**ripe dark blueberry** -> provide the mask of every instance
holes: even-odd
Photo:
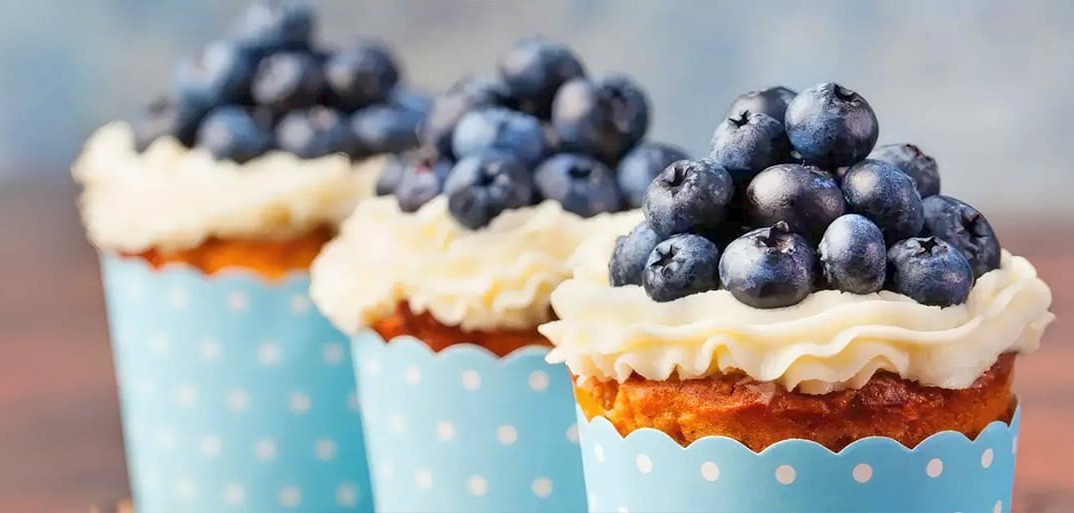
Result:
[[[562,204],[564,209],[584,217],[590,217],[602,213],[619,211],[622,206],[622,198],[616,183],[614,173],[601,162],[587,155],[567,153],[553,156],[539,165],[534,172],[534,181],[540,197],[557,201]]]
[[[497,151],[509,154],[515,157],[528,167],[535,166],[542,158],[545,152],[544,134],[540,121],[533,116],[501,107],[492,107],[472,110],[462,117],[453,132],[452,141],[453,154],[460,159],[490,151]]]
[[[914,182],[911,178],[890,164],[876,160],[866,160],[852,166],[846,173],[842,183],[842,188],[847,205],[848,211],[861,214],[873,221],[882,231],[888,244],[916,235],[920,232],[924,222],[922,203]]]
[[[581,62],[567,46],[538,37],[521,40],[499,60],[499,67],[500,76],[510,92],[519,102],[519,110],[547,120],[551,114],[552,103],[558,89],[569,80],[585,76],[585,69]]]
[[[389,98],[388,103],[394,107],[418,114],[422,119],[428,113],[432,105],[432,99],[428,96],[417,91],[401,87],[396,87]]]
[[[892,144],[878,147],[867,157],[871,159],[880,160],[890,163],[915,180],[920,196],[924,198],[940,193],[940,178],[936,161],[930,156],[923,153],[917,146],[910,144]]]
[[[732,117],[744,111],[748,111],[752,113],[764,113],[779,121],[783,122],[787,107],[798,93],[786,87],[778,86],[758,91],[752,91],[739,95],[730,106],[725,117]]]
[[[182,59],[176,69],[175,81],[176,95],[179,101],[207,110],[225,104],[246,102],[255,70],[255,61],[252,55],[232,41],[218,41],[208,44],[197,57]]]
[[[687,159],[686,152],[676,147],[660,143],[646,142],[637,146],[625,155],[618,164],[617,177],[618,184],[626,202],[628,208],[640,208],[644,200],[645,193],[650,183],[669,165],[677,161]]]
[[[282,118],[276,127],[276,140],[279,147],[302,158],[315,158],[336,153],[342,153],[354,156],[357,151],[357,139],[348,125],[348,118],[337,111],[327,107],[316,106],[308,109],[292,111]]]
[[[325,84],[321,66],[311,54],[303,52],[280,52],[264,58],[259,64],[251,90],[254,101],[279,113],[286,113],[298,109],[310,107],[318,104]]]
[[[840,291],[858,294],[868,294],[881,290],[885,282],[886,270],[886,247],[882,232],[877,226],[866,218],[856,214],[848,214],[838,218],[829,225],[820,242],[818,249],[822,273],[827,285]]]
[[[628,234],[617,238],[613,254],[609,263],[609,270],[610,284],[615,287],[627,285],[642,285],[647,262],[653,250],[662,239],[643,221]]]
[[[431,108],[419,128],[419,139],[425,144],[436,149],[442,155],[452,157],[452,138],[454,129],[463,116],[472,110],[487,106],[501,106],[510,107],[513,101],[502,84],[493,80],[481,77],[466,77],[455,84],[445,93],[434,98]]]
[[[225,106],[212,110],[202,123],[197,135],[197,145],[206,149],[216,158],[222,160],[232,160],[241,164],[261,155],[273,147],[273,138],[270,130],[256,120],[249,110],[238,106]]]
[[[373,43],[364,42],[335,51],[324,64],[324,73],[333,106],[348,112],[373,104],[387,101],[399,78],[399,70],[390,52],[383,46]]]
[[[610,164],[614,164],[644,136],[649,124],[649,101],[642,89],[625,76],[616,75],[594,82],[584,79],[573,79],[562,86],[557,94],[553,104],[552,122],[566,150],[591,154]]]
[[[866,100],[856,92],[833,83],[825,83],[799,93],[788,106],[785,116],[786,130],[793,148],[806,163],[829,169],[851,165],[865,158],[875,146],[879,133],[879,127],[874,111]]]
[[[427,151],[418,150],[402,156],[403,172],[395,191],[396,198],[401,211],[410,213],[415,212],[428,202],[441,193],[445,182],[453,166],[451,161],[439,158]]]
[[[725,217],[726,208],[732,197],[733,185],[728,173],[709,159],[696,160],[682,160],[674,163],[663,170],[649,186],[642,207],[644,215],[655,232],[665,238],[678,233],[708,233],[719,227]]]
[[[417,129],[421,119],[421,114],[386,104],[379,104],[363,108],[355,112],[350,118],[350,127],[357,139],[358,155],[372,155],[386,153],[398,153],[417,146]]]
[[[706,238],[692,234],[679,234],[657,244],[646,262],[643,280],[643,285],[649,297],[658,302],[667,302],[693,294],[717,289],[719,285],[718,268],[720,257],[718,248]]]
[[[934,236],[942,239],[961,252],[973,269],[974,279],[987,272],[999,268],[1001,261],[1001,246],[988,220],[973,207],[957,199],[941,195],[934,195],[923,200],[924,215],[925,219],[922,234]]]
[[[382,168],[375,186],[375,192],[377,196],[385,196],[394,194],[399,184],[402,180],[405,170],[405,166],[403,160],[397,156],[392,156],[385,164]]]
[[[498,152],[487,152],[462,159],[454,165],[444,185],[444,193],[447,197],[449,211],[458,223],[470,229],[477,229],[485,226],[504,210],[522,207],[528,205],[533,195],[533,178],[526,165],[512,155]]]
[[[135,137],[136,150],[140,152],[145,150],[152,142],[161,137],[168,136],[174,137],[183,145],[189,147],[194,145],[198,128],[204,115],[204,111],[189,104],[166,97],[161,97],[150,102],[145,108],[132,122],[132,127]]]
[[[731,292],[740,302],[756,308],[775,308],[793,305],[800,302],[812,292],[815,279],[815,257],[813,249],[804,237],[790,231],[786,223],[781,222],[771,227],[753,230],[733,241],[725,248],[719,266],[720,279],[725,289]]]
[[[779,221],[785,221],[792,231],[800,234],[812,241],[818,241],[829,224],[845,212],[845,203],[843,194],[834,178],[827,173],[815,167],[796,164],[780,164],[764,170],[751,181],[746,193],[748,215],[754,226],[772,225]]]
[[[790,161],[790,145],[783,127],[782,121],[766,114],[744,110],[733,114],[718,125],[712,138],[710,158],[725,169],[731,174],[736,183],[744,183],[763,170],[777,164]]]
[[[895,243],[887,252],[888,270],[888,287],[924,305],[945,307],[965,302],[973,285],[973,273],[969,263],[962,253],[946,242],[935,237],[911,238]]]
[[[308,48],[316,22],[312,7],[302,2],[268,0],[253,4],[238,21],[233,31],[237,39],[243,47],[257,52],[258,56],[284,50],[298,50]]]

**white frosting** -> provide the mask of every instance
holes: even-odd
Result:
[[[456,223],[447,210],[446,197],[439,196],[411,215],[400,211],[394,198],[378,198],[363,202],[345,223],[340,235],[326,246],[311,268],[311,295],[319,307],[340,329],[352,333],[391,313],[404,301],[416,312],[428,312],[439,322],[472,330],[529,329],[550,319],[549,297],[553,289],[571,274],[568,261],[581,242],[600,233],[618,233],[640,222],[641,214],[636,211],[584,219],[563,209],[553,200],[540,205],[502,212],[484,229],[469,230]]]
[[[116,122],[100,128],[91,136],[71,172],[84,188],[81,199],[82,214],[91,241],[100,248],[115,251],[138,252],[153,248],[172,250],[194,248],[208,238],[279,239],[302,234],[320,225],[338,223],[350,213],[358,201],[373,195],[376,180],[386,157],[368,159],[355,165],[344,155],[336,155],[304,160],[290,153],[275,151],[243,164],[216,160],[203,148],[188,149],[171,137],[157,139],[142,153],[135,151],[133,130],[126,123]]]
[[[1038,348],[1043,331],[1054,317],[1049,311],[1052,293],[1026,259],[1003,252],[1001,268],[979,277],[965,304],[943,308],[920,305],[906,296],[886,291],[861,296],[832,290],[816,292],[797,305],[775,309],[756,309],[739,302],[726,290],[709,291],[664,303],[653,302],[639,286],[611,287],[608,283],[607,263],[615,241],[610,236],[578,250],[576,273],[552,294],[552,304],[559,319],[538,329],[555,345],[548,358],[552,362],[565,362],[576,376],[623,381],[633,374],[652,380],[665,380],[674,375],[684,379],[705,377],[737,369],[760,381],[776,382],[788,389],[816,395],[846,388],[861,388],[877,371],[889,371],[924,385],[955,389],[967,388],[1006,352],[1029,352]]]

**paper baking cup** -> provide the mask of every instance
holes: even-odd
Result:
[[[476,512],[505,513],[584,513],[586,506],[571,381],[565,368],[545,363],[546,348],[528,347],[501,358],[476,345],[458,345],[434,354],[425,343],[412,337],[396,337],[386,344],[376,332],[366,331],[354,336],[355,359],[377,510],[392,513]]]
[[[815,442],[803,440],[782,441],[757,454],[734,439],[708,436],[684,448],[662,432],[651,429],[636,430],[624,438],[607,419],[598,416],[591,423],[578,413],[590,512],[685,513],[1010,513],[1020,411],[1016,411],[1011,424],[992,422],[974,441],[957,432],[941,432],[910,450],[893,439],[877,437],[861,439],[836,454]]]
[[[186,265],[172,265],[156,271],[141,260],[103,256],[102,264],[120,393],[128,465],[137,513],[324,513],[373,511],[348,340],[315,310],[307,294],[309,279],[307,273],[294,273],[275,283],[246,272],[227,272],[210,277]]]

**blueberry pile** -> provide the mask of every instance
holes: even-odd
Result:
[[[417,134],[421,146],[384,171],[377,186],[378,195],[394,194],[402,211],[412,212],[437,195],[446,194],[451,215],[462,225],[473,230],[485,226],[502,211],[555,199],[564,209],[584,217],[641,206],[648,183],[669,163],[688,157],[682,150],[660,143],[642,142],[649,125],[650,103],[644,91],[626,76],[613,75],[598,79],[588,78],[582,62],[567,46],[542,38],[522,39],[499,60],[497,77],[467,76],[435,99]]]
[[[172,93],[150,103],[133,124],[138,151],[142,151],[160,136],[172,136],[188,147],[203,147],[218,159],[243,163],[276,148],[304,158],[314,158],[341,152],[356,160],[376,154],[401,152],[417,146],[417,128],[429,107],[429,99],[397,87],[400,71],[388,49],[376,43],[361,41],[333,50],[314,44],[315,16],[309,5],[294,2],[266,1],[252,5],[235,26],[232,37],[209,43],[198,56],[181,61],[176,70]]]
[[[976,278],[1000,265],[1000,245],[988,221],[973,206],[940,193],[940,178],[935,160],[910,143],[876,146],[880,129],[873,108],[861,95],[840,85],[828,82],[796,94],[783,86],[739,95],[715,131],[708,159],[676,161],[665,168],[646,189],[641,206],[646,219],[629,234],[618,238],[609,266],[611,285],[641,285],[653,300],[663,302],[718,288],[727,289],[738,301],[756,308],[775,308],[795,305],[816,290],[832,289],[854,294],[869,294],[887,288],[923,304],[940,307],[964,303]]]

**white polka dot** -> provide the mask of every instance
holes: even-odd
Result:
[[[710,461],[707,461],[702,464],[700,469],[702,477],[707,481],[713,482],[718,480],[720,476],[720,469],[715,463]]]
[[[501,444],[511,446],[517,441],[518,436],[516,428],[510,425],[502,425],[497,428],[497,434],[496,432],[497,439]]]
[[[222,452],[222,441],[220,437],[215,435],[206,435],[201,438],[200,445],[201,452],[208,457],[216,457]]]
[[[787,485],[793,484],[796,479],[796,470],[791,465],[781,465],[776,469],[775,474],[776,479],[780,484]]]
[[[872,478],[873,470],[871,466],[864,463],[862,463],[855,466],[852,471],[852,476],[855,481],[862,484],[869,482]]]
[[[421,372],[417,367],[411,366],[406,370],[405,377],[407,383],[411,385],[418,385],[421,381],[422,377]]]
[[[259,362],[264,365],[275,365],[279,363],[281,359],[281,351],[279,345],[275,342],[269,341],[261,344],[258,348],[258,353],[257,357]]]
[[[336,499],[338,505],[345,506],[352,506],[356,505],[358,501],[359,491],[356,485],[346,483],[339,486],[336,491]]]
[[[350,392],[347,397],[348,408],[353,411],[359,411],[360,405],[359,398],[357,392]]]
[[[305,295],[294,295],[290,300],[290,309],[293,314],[298,315],[304,315],[310,310],[310,301]]]
[[[136,280],[129,280],[125,288],[125,293],[132,299],[140,299],[143,293],[143,288],[140,281]]]
[[[157,434],[157,442],[160,447],[167,450],[172,450],[176,448],[178,441],[175,430],[169,427],[165,427],[160,429]]]
[[[415,483],[418,488],[423,490],[427,490],[432,488],[433,484],[433,477],[431,473],[427,470],[419,470],[415,475]]]
[[[337,343],[328,343],[323,346],[323,358],[326,363],[333,364],[337,364],[343,362],[345,353],[343,344]]]
[[[168,302],[173,308],[178,310],[185,309],[189,304],[189,294],[185,289],[179,288],[175,288],[170,291],[168,295]]]
[[[279,502],[282,507],[292,508],[297,506],[301,503],[302,497],[301,490],[294,486],[285,486],[280,490],[279,497]]]
[[[535,391],[543,391],[547,389],[549,384],[549,377],[547,373],[538,369],[530,374],[528,382],[530,388]]]
[[[473,475],[467,481],[467,489],[470,494],[476,497],[480,497],[485,495],[487,491],[487,481],[481,475]]]
[[[376,472],[378,476],[383,479],[392,479],[395,475],[395,469],[394,465],[390,462],[385,462],[378,465]]]
[[[646,474],[651,473],[653,464],[650,457],[644,454],[640,454],[636,456],[635,461],[636,466],[639,472]]]
[[[1003,507],[1002,501],[998,499],[993,508],[993,513],[1002,513]]]
[[[337,445],[334,440],[328,439],[320,439],[315,444],[314,451],[316,456],[319,460],[326,461],[334,459],[337,453]]]
[[[541,477],[533,481],[531,488],[535,496],[543,499],[547,498],[552,494],[553,488],[553,483],[548,477]]]
[[[470,391],[474,391],[480,388],[481,384],[481,376],[477,371],[471,370],[462,371],[461,378],[462,384],[465,389]]]
[[[136,388],[138,392],[143,395],[151,397],[155,395],[157,390],[157,386],[155,382],[147,378],[137,380]]]
[[[298,414],[306,414],[311,408],[311,400],[308,394],[301,392],[293,392],[289,398],[288,406],[291,412]]]
[[[629,513],[629,510],[625,507],[620,507],[617,509],[617,513]]]
[[[406,417],[401,414],[397,413],[390,416],[389,421],[389,425],[391,430],[396,433],[404,433],[407,429],[407,421]]]
[[[436,427],[437,437],[443,441],[449,441],[454,439],[456,433],[453,424],[447,421],[438,421]]]
[[[566,439],[572,443],[577,444],[579,440],[579,433],[577,425],[573,423],[568,429],[566,433]]]
[[[229,309],[235,312],[242,312],[248,310],[248,301],[246,296],[241,292],[232,292],[227,299],[227,304]]]
[[[379,375],[381,371],[381,366],[379,360],[373,358],[369,358],[361,362],[360,363],[362,371],[370,375]]]
[[[587,500],[590,511],[599,511],[597,506],[598,502],[597,496],[590,492],[587,496]]]
[[[994,452],[991,448],[984,450],[981,456],[981,464],[983,468],[987,469],[991,466],[994,460]]]
[[[277,449],[276,442],[270,438],[262,438],[257,441],[255,445],[255,455],[258,460],[265,461],[269,461],[275,459],[277,455]]]
[[[944,465],[942,460],[938,458],[933,458],[927,463],[926,470],[926,475],[931,478],[936,478],[940,476],[943,471]]]
[[[198,401],[198,391],[197,387],[191,384],[183,384],[176,387],[175,396],[177,402],[181,407],[188,408],[194,407]]]
[[[604,449],[602,445],[598,443],[594,445],[594,454],[598,462],[604,462]]]
[[[232,411],[244,411],[249,407],[250,399],[249,395],[244,389],[233,389],[228,392],[225,401],[228,409]]]
[[[152,352],[158,356],[165,356],[169,354],[171,343],[169,338],[167,335],[158,333],[153,335],[149,338],[149,344]]]
[[[196,485],[190,478],[178,478],[175,484],[175,493],[178,498],[185,500],[193,499],[197,493]]]
[[[230,505],[240,505],[244,503],[245,499],[245,490],[243,485],[235,483],[228,483],[224,489],[224,502]]]
[[[222,349],[219,343],[214,339],[209,338],[202,342],[199,349],[199,356],[201,360],[212,363],[220,361],[222,358]]]

